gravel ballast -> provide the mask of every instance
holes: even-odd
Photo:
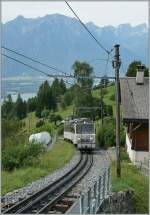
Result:
[[[68,172],[79,162],[80,158],[80,152],[77,151],[76,153],[70,162],[67,163],[63,168],[59,169],[52,173],[33,182],[24,187],[21,188],[8,193],[7,194],[3,196],[1,201],[3,205],[9,204],[16,203],[21,200],[37,192],[47,186],[51,184],[58,179]]]
[[[24,187],[7,194],[6,195],[2,197],[2,202],[4,205],[9,203],[10,204],[14,203],[14,204],[23,199],[33,194],[47,186],[51,184],[69,171],[79,162],[80,158],[80,152],[77,151],[72,160],[68,163],[62,168],[57,170],[51,174],[44,177],[31,183]],[[109,164],[110,160],[106,151],[102,150],[101,151],[95,152],[93,156],[93,164],[90,170],[89,171],[81,181],[75,185],[69,193],[69,195],[78,196],[80,195],[81,191],[83,192],[87,192],[88,188],[93,186],[95,182],[99,177],[99,176],[103,174],[105,168],[107,168]]]
[[[110,160],[106,151],[102,150],[101,151],[95,152],[93,156],[93,164],[90,170],[89,171],[81,181],[75,185],[71,191],[70,191],[68,195],[71,196],[79,196],[83,191],[83,193],[88,191],[88,189],[94,185],[95,181],[97,181],[100,175],[102,175],[104,172],[105,168],[109,168],[108,167],[110,163]]]

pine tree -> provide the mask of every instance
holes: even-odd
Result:
[[[61,93],[60,91],[61,95],[65,95],[64,94],[66,91],[66,86],[63,79],[61,79],[59,85],[60,85]]]
[[[8,118],[14,115],[13,113],[14,111],[14,103],[13,103],[11,95],[9,95],[11,94],[7,95],[6,99],[5,99],[3,104],[2,107],[2,117],[4,118]]]
[[[16,116],[20,119],[22,119],[26,117],[26,112],[27,114],[26,108],[26,104],[25,100],[24,103],[19,93],[15,104]]]
[[[41,113],[44,108],[50,110],[52,109],[55,110],[57,105],[56,103],[56,99],[52,92],[52,90],[50,86],[49,85],[48,81],[46,81],[40,86],[37,96],[37,103],[36,112],[36,116],[41,117]]]

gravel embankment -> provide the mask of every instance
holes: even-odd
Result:
[[[80,153],[76,151],[76,154],[71,161],[67,164],[61,169],[57,170],[53,173],[29,184],[27,186],[6,194],[6,195],[2,197],[2,203],[6,204],[11,203],[15,203],[38,191],[57,180],[57,179],[61,177],[74,167],[78,162],[80,158]],[[80,182],[70,191],[69,195],[78,196],[80,195],[81,191],[85,193],[88,189],[88,188],[93,186],[98,177],[103,174],[104,168],[107,168],[109,164],[110,160],[108,155],[106,151],[102,150],[94,154],[93,159],[93,165],[90,170]]]
[[[79,161],[80,157],[80,152],[79,154],[78,150],[70,162],[66,164],[63,168],[57,170],[51,174],[44,177],[33,182],[22,188],[15,190],[12,192],[8,193],[4,196],[2,198],[2,202],[4,205],[10,203],[15,203],[29,196],[42,189],[48,185],[53,183],[55,181],[61,177],[73,168]]]
[[[71,196],[79,196],[81,192],[87,192],[89,187],[92,187],[97,179],[98,181],[99,176],[103,174],[104,168],[107,168],[110,162],[110,160],[106,151],[102,150],[93,155],[93,165],[89,171],[81,181],[70,191],[68,195]]]

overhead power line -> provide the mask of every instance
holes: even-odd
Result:
[[[50,74],[44,71],[32,66],[17,59],[2,53],[1,54],[1,55],[7,57],[7,58],[17,62],[25,66],[26,66],[31,69],[39,72],[49,77],[56,78],[73,78],[73,79],[75,78],[73,74],[72,76],[70,73],[70,75],[66,74],[68,75],[65,75],[61,74],[63,75],[55,74],[57,75]],[[96,76],[88,77],[82,77],[84,76],[80,77],[79,75],[79,78],[90,79],[90,78],[97,79],[105,79],[106,77]],[[113,79],[116,77],[111,76],[113,77],[107,77],[108,79]]]
[[[30,60],[39,64],[41,64],[41,65],[53,70],[58,71],[56,72],[61,72],[63,74],[69,74],[57,68],[46,64],[32,58],[20,53],[16,51],[11,49],[4,46],[1,47],[6,50],[16,54]]]
[[[97,61],[106,61],[107,63],[108,59],[98,58],[94,58],[96,59],[93,59],[86,62],[91,63]],[[113,61],[108,61],[111,62]]]
[[[106,63],[104,74],[106,77],[107,75],[107,69],[109,60],[110,54],[109,52],[108,57]]]
[[[111,53],[112,50],[110,51],[107,50],[96,38],[91,32],[88,28],[82,21],[73,9],[66,0],[65,2],[69,8],[73,13],[82,25],[85,29],[95,41],[100,48],[104,50],[107,54]]]
[[[53,75],[45,72],[39,69],[29,65],[21,61],[10,56],[6,55],[2,53],[2,56],[4,56],[12,60],[24,65],[30,68],[31,69],[32,69],[41,73],[47,76],[52,77],[66,77],[68,76],[60,75]]]

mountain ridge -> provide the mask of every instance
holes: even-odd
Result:
[[[74,18],[59,14],[51,14],[36,18],[26,18],[22,16],[19,16],[12,20],[2,25],[2,45],[43,62],[59,68],[65,71],[71,72],[71,67],[75,60],[86,61],[96,58],[107,58],[107,55],[97,45],[76,18]],[[148,29],[145,23],[133,26],[129,23],[120,24],[116,27],[111,25],[100,27],[91,22],[87,22],[86,25],[97,39],[103,44],[103,46],[110,50],[115,43],[119,43],[120,47],[121,57],[124,64],[125,70],[130,62],[135,59],[140,60],[148,66]],[[39,73],[31,72],[26,68],[5,58],[2,65],[3,73],[5,77],[16,76],[23,74],[34,76]],[[97,62],[90,65],[94,67],[95,74],[104,75],[105,65],[106,62]],[[110,64],[108,73],[109,75],[113,72]],[[121,72],[122,76],[124,73],[122,70]],[[46,68],[43,70],[47,72]],[[41,66],[37,65],[40,69]],[[9,53],[9,55],[13,55]]]

